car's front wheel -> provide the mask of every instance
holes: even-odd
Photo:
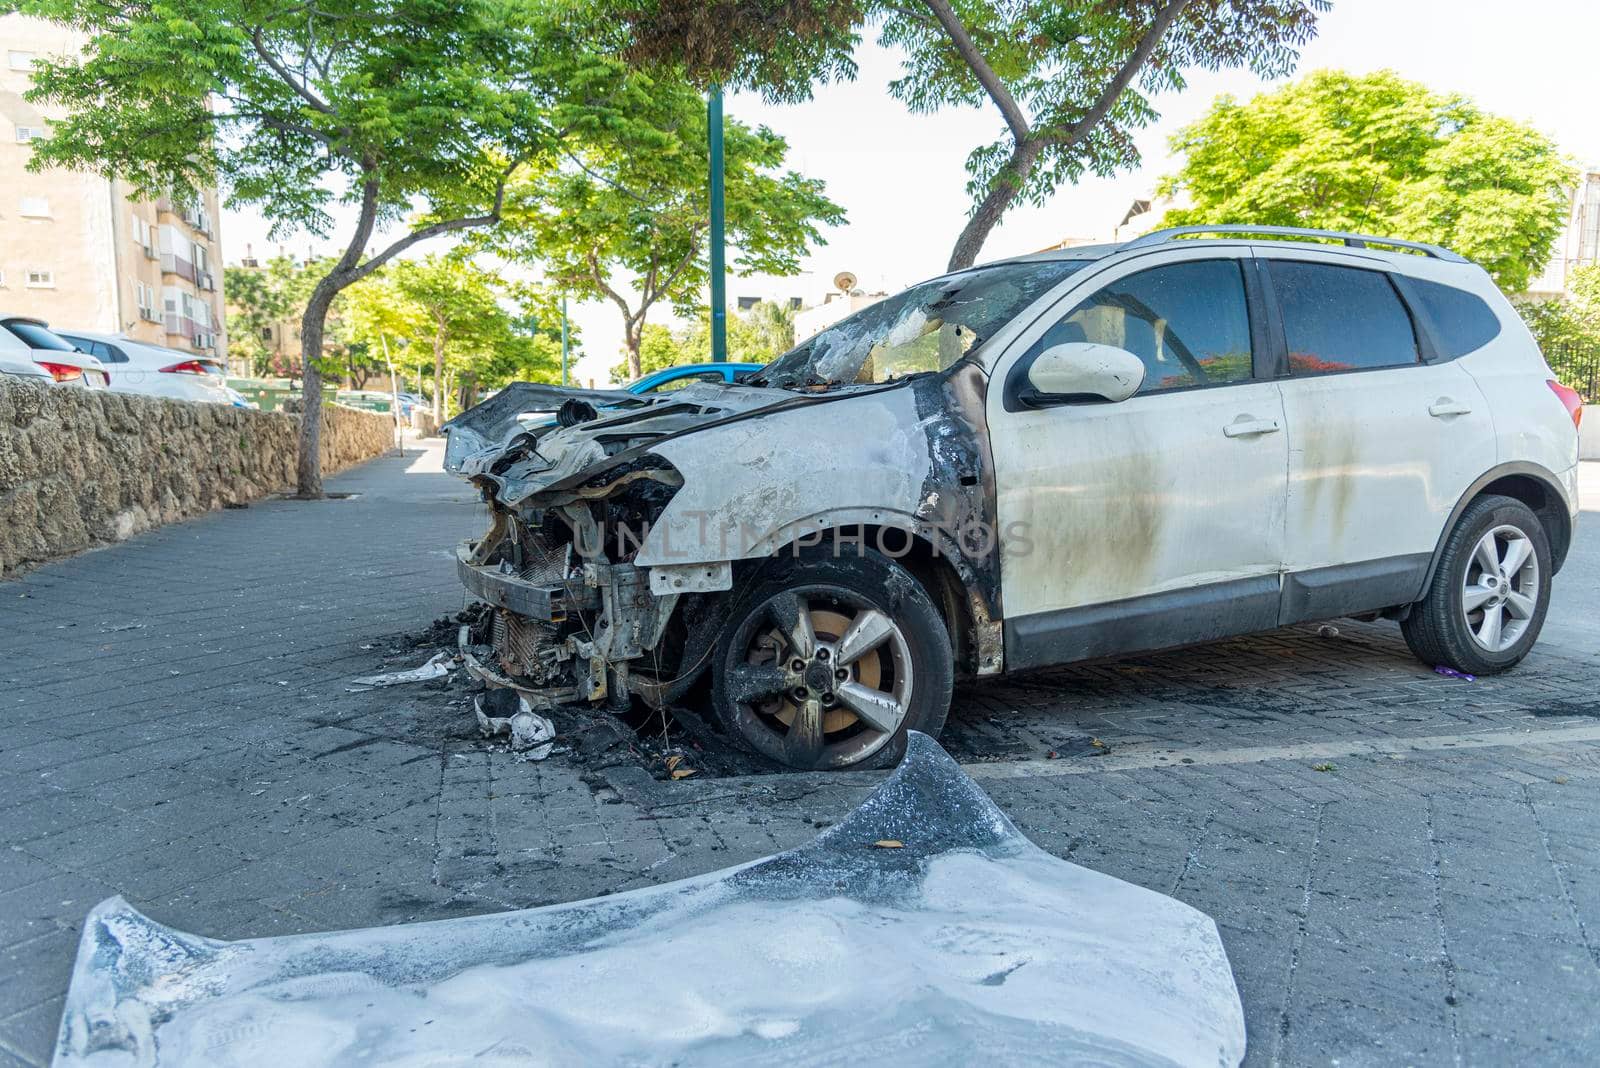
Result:
[[[737,742],[782,764],[806,770],[891,765],[903,755],[909,729],[937,736],[947,716],[953,679],[953,658],[947,629],[926,591],[908,572],[886,558],[869,553],[861,557],[781,559],[737,601],[717,643],[713,668],[713,703],[718,722]]]
[[[1474,501],[1464,512],[1449,536],[1427,594],[1402,623],[1402,632],[1412,652],[1429,665],[1443,665],[1478,676],[1508,670],[1527,655],[1537,638],[1548,608],[1552,567],[1548,538],[1538,517],[1524,503],[1505,496],[1487,496]]]

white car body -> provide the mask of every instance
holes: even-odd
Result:
[[[79,388],[107,389],[110,379],[109,371],[94,357],[50,329],[44,321],[28,316],[2,315],[0,319],[0,371],[10,374],[31,377],[42,376],[58,384]],[[32,363],[37,375],[28,372],[21,366],[25,363]]]
[[[671,633],[663,615],[682,611],[693,642],[744,641],[751,584],[825,582],[834,607],[816,618],[909,640],[935,689],[949,685],[935,648],[953,649],[955,672],[985,675],[1170,647],[1343,615],[1397,619],[1419,659],[1481,674],[1512,668],[1533,643],[1576,524],[1579,396],[1558,383],[1529,332],[1485,270],[1442,248],[1356,235],[1228,226],[1203,230],[1251,238],[1190,240],[1193,230],[1159,232],[1121,245],[1074,248],[990,264],[934,279],[853,315],[777,359],[742,385],[698,384],[660,398],[642,397],[562,426],[520,427],[517,412],[558,406],[571,391],[519,383],[449,423],[446,467],[472,480],[491,502],[495,527],[457,554],[463,584],[502,613],[493,644],[505,680],[555,680],[590,696],[617,682],[618,664],[636,659],[625,684],[648,703],[672,699],[683,677],[671,649],[656,671],[650,635]],[[797,622],[788,593],[766,590],[787,628],[776,647],[684,646],[683,658],[739,685],[714,700],[714,714],[730,732],[757,720],[773,737],[744,734],[745,743],[787,764],[791,721],[728,693],[829,703],[826,678],[848,678]],[[880,690],[799,739],[805,767],[838,767],[863,758],[849,731],[937,730],[944,704]],[[857,545],[896,560],[856,570],[856,624],[841,615],[840,573],[814,558]],[[911,582],[949,633],[918,639],[914,614],[897,616]],[[574,638],[566,604],[588,611],[589,629]]]
[[[219,404],[236,404],[235,398],[228,388],[223,364],[212,356],[153,345],[123,336],[64,329],[62,335],[98,357],[111,370],[113,391]]]

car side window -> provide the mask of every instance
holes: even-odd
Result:
[[[110,345],[105,345],[106,355],[104,358],[110,362],[123,363],[128,362],[128,357],[120,348]]]
[[[1281,314],[1291,375],[1308,375],[1416,364],[1421,358],[1414,324],[1388,276],[1383,272],[1317,263],[1273,259],[1269,272]]]
[[[1453,286],[1412,277],[1406,281],[1431,322],[1441,358],[1451,359],[1470,353],[1487,344],[1500,334],[1501,328],[1500,320],[1486,302],[1476,295]]]
[[[1139,356],[1147,370],[1139,394],[1182,388],[1223,385],[1248,381],[1253,377],[1250,323],[1241,265],[1232,258],[1175,263],[1131,274],[1106,285],[1052,327],[1034,347],[1034,355],[1058,344],[1087,342],[1116,346]]]

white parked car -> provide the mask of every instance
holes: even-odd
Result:
[[[715,718],[738,743],[794,767],[827,768],[896,760],[910,728],[934,734],[944,725],[955,674],[983,676],[1187,644],[1338,616],[1393,619],[1422,663],[1483,675],[1515,666],[1536,641],[1576,523],[1579,396],[1556,380],[1527,329],[1485,271],[1446,249],[1389,239],[1267,227],[1193,227],[985,265],[926,281],[825,329],[739,384],[700,384],[595,412],[549,388],[518,383],[449,423],[446,464],[481,488],[493,511],[492,528],[457,554],[464,585],[497,609],[492,654],[475,657],[479,674],[563,699],[673,701],[709,670]],[[524,430],[516,413],[561,405],[559,422]]]
[[[96,357],[112,371],[112,389],[116,391],[222,404],[234,404],[235,400],[227,385],[224,365],[214,357],[145,343],[122,336],[72,330],[61,332],[62,336]]]
[[[103,389],[109,385],[109,373],[95,357],[51,330],[43,320],[21,316],[0,316],[0,359],[10,363],[31,362],[47,377],[59,384],[84,388]],[[7,367],[7,373],[21,374]]]

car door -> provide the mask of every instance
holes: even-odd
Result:
[[[1257,283],[1244,260],[1213,247],[1148,254],[1098,272],[1063,298],[1058,310],[1018,337],[1015,358],[1001,357],[988,407],[996,477],[1008,667],[1018,668],[1190,642],[1275,626],[1283,545],[1287,439],[1279,390],[1252,358],[1266,337]],[[1028,408],[1018,394],[1032,360],[1050,346],[1075,341],[1114,345],[1137,354],[1147,369],[1140,391],[1126,400]]]
[[[1433,553],[1452,509],[1474,480],[1495,465],[1495,436],[1488,406],[1472,377],[1457,362],[1429,362],[1426,339],[1384,262],[1326,253],[1259,251],[1279,324],[1287,374],[1280,381],[1290,434],[1282,622],[1326,618],[1408,603],[1418,597]]]

